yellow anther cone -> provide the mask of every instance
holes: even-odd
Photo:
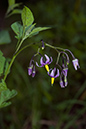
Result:
[[[55,78],[52,77],[51,80],[51,84],[53,87],[53,85]]]
[[[45,65],[45,69],[49,72],[49,66],[47,65]]]

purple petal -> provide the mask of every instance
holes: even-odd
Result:
[[[49,57],[45,54],[46,60],[46,64],[50,61]]]
[[[39,66],[37,62],[36,61],[36,65],[39,67],[43,67],[44,65]]]
[[[57,74],[55,75],[56,68],[55,68],[51,71],[51,69],[49,70],[48,74],[50,77],[57,78],[59,76],[59,69],[57,69]],[[50,71],[51,71],[51,74]],[[50,73],[50,74],[49,73]]]
[[[57,69],[57,73],[54,78],[57,78],[59,75],[59,69]]]
[[[32,67],[28,67],[28,75],[31,75],[32,73]]]
[[[60,84],[61,88],[65,88],[64,84],[63,86],[63,81],[61,79]]]
[[[43,57],[41,57],[40,62],[41,66],[42,65],[44,64]]]
[[[79,69],[80,67],[78,61],[78,59],[73,59],[75,60],[72,60],[74,68],[75,68],[76,71],[78,66]]]
[[[66,68],[62,70],[63,75],[66,76],[67,76],[68,68]]]
[[[54,77],[56,69],[55,67],[51,72],[50,76],[53,77]]]
[[[51,61],[47,63],[50,64],[51,64],[52,60],[53,61],[52,57],[50,57]]]

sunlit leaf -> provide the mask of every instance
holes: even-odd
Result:
[[[23,26],[18,22],[16,22],[12,24],[11,27],[16,34],[17,35],[16,38],[20,39],[22,36],[23,30]]]
[[[32,36],[37,34],[41,31],[46,30],[51,28],[49,27],[38,27],[34,29],[33,29],[31,33],[30,32],[30,37],[32,37]]]
[[[22,19],[23,25],[25,28],[33,23],[34,19],[33,15],[30,9],[25,6],[22,11],[21,17]]]
[[[17,3],[15,4],[9,3],[13,5],[9,5],[9,6],[6,13],[6,17],[8,17],[8,14],[15,8],[21,5],[21,3]]]
[[[21,14],[22,10],[20,9],[16,9],[14,10],[5,17],[9,17],[14,14]]]
[[[36,24],[37,23],[35,23],[31,25],[26,28],[25,36],[24,39],[28,38],[30,34],[30,33],[33,29]]]
[[[15,0],[8,0],[9,7],[10,6],[12,5],[15,4]]]

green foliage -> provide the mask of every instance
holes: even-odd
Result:
[[[24,28],[25,28],[29,26],[34,22],[34,18],[32,13],[30,9],[25,6],[22,11],[21,17],[23,24]]]
[[[68,79],[69,81],[68,86],[64,89],[60,89],[58,80],[56,80],[53,88],[49,85],[50,81],[48,77],[44,68],[37,69],[37,73],[35,79],[28,77],[27,72],[27,68],[29,64],[29,60],[32,58],[32,54],[36,52],[37,48],[33,46],[33,52],[32,49],[27,49],[19,55],[18,61],[19,63],[15,62],[12,69],[12,73],[8,76],[7,80],[8,86],[12,89],[17,89],[18,93],[17,97],[14,100],[15,105],[16,106],[12,105],[7,108],[3,108],[0,114],[0,128],[5,129],[18,129],[23,128],[42,129],[40,128],[47,129],[74,129],[81,128],[79,129],[85,128],[86,124],[86,119],[85,121],[86,115],[86,51],[86,26],[85,28],[86,18],[85,14],[86,12],[86,0],[81,1],[80,7],[79,4],[80,0],[71,1],[71,0],[67,2],[58,0],[48,1],[41,1],[39,0],[34,3],[24,3],[33,9],[36,20],[36,22],[38,18],[37,26],[43,25],[44,26],[50,25],[54,28],[31,38],[28,38],[32,35],[38,34],[39,30],[35,32],[35,26],[34,22],[26,27],[24,33],[19,30],[22,30],[20,26],[23,26],[19,22],[19,24],[12,23],[14,24],[13,30],[16,34],[16,38],[21,39],[27,39],[26,43],[34,42],[39,42],[39,40],[44,39],[44,41],[52,44],[53,45],[62,47],[70,49],[79,60],[80,65],[80,69],[74,72],[72,64],[70,67],[70,75],[68,72]],[[0,83],[1,88],[2,96],[6,96],[7,91],[7,87],[2,79]],[[3,47],[3,51],[7,51],[9,56],[11,55],[11,51],[14,51],[13,45],[11,49]],[[46,52],[56,58],[56,53],[52,52],[50,49]],[[15,16],[14,19],[8,19],[8,23],[9,22],[15,21]],[[4,71],[0,69],[2,72],[1,77],[6,69],[3,67]],[[4,57],[2,54],[1,58],[4,62]],[[4,65],[4,63],[0,63],[0,66]],[[13,12],[15,8],[8,13]],[[74,10],[75,6],[79,6]],[[14,4],[14,0],[13,2],[10,6]],[[18,30],[19,34],[15,31]],[[8,101],[3,101],[4,103]],[[16,42],[16,40],[13,41]],[[21,109],[20,107],[21,104]]]
[[[31,10],[27,7],[25,6],[22,11],[21,18],[22,20],[23,26],[18,22],[13,23],[11,26],[11,27],[16,34],[18,36],[14,36],[18,39],[23,39],[24,40],[28,38],[29,37],[31,37],[38,34],[39,32],[45,30],[50,29],[50,27],[37,27],[35,28],[36,23],[33,24],[34,20],[33,14],[32,14]]]
[[[0,31],[0,45],[3,44],[7,44],[11,42],[10,36],[8,30],[4,30]]]
[[[18,92],[14,90],[10,91],[7,87],[5,82],[3,81],[5,80],[1,80],[0,85],[0,108],[5,107],[11,104],[11,102],[8,102],[8,100],[14,97],[17,93]]]
[[[15,8],[20,6],[22,4],[20,3],[15,3],[15,0],[8,0],[8,4],[9,4],[6,14],[6,17],[8,17],[14,14],[20,14],[21,13],[21,9],[15,9]]]
[[[16,34],[18,36],[14,36],[18,39],[21,39],[23,32],[23,26],[18,22],[16,22],[12,24],[11,27]]]
[[[3,79],[0,81],[0,95],[2,91],[7,90],[7,88],[6,84]]]
[[[49,27],[37,27],[33,29],[29,36],[31,37],[37,34],[41,31],[46,30],[51,28]]]
[[[5,74],[6,71],[8,67],[8,62],[3,55],[3,54],[0,50],[0,76],[4,74]]]
[[[11,6],[15,4],[15,0],[8,0],[9,6]]]

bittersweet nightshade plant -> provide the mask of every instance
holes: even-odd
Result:
[[[25,49],[33,45],[37,45],[37,43],[32,43],[27,45],[23,47],[22,46],[23,43],[26,39],[38,34],[41,31],[48,29],[50,29],[50,27],[35,27],[36,23],[32,23],[34,22],[34,18],[32,13],[30,9],[28,7],[24,6],[23,10],[20,10],[21,15],[22,25],[21,22],[16,22],[11,25],[12,30],[13,30],[16,35],[15,37],[17,40],[16,49],[11,60],[10,58],[10,61],[7,61],[3,55],[1,51],[0,52],[0,75],[2,79],[0,81],[0,108],[7,106],[11,104],[12,103],[8,101],[8,100],[15,96],[17,93],[17,91],[15,90],[10,91],[7,86],[6,84],[6,80],[8,75],[11,71],[11,68],[16,58],[19,54],[21,52]],[[35,63],[33,57],[29,65],[28,70],[28,75],[32,75],[30,76],[34,77],[36,73],[35,68]],[[6,18],[7,17],[11,16],[9,14],[10,12],[12,16],[12,14],[10,8],[11,7],[9,7],[6,14]],[[9,41],[6,42],[8,43],[10,42],[10,38],[7,32],[5,30],[5,35],[8,36],[9,40]],[[17,4],[13,3],[13,7],[14,6],[16,7]],[[42,48],[44,48],[44,44],[42,42]]]
[[[39,46],[38,47],[37,53],[33,55],[30,61],[28,68],[28,75],[35,77],[36,73],[36,67],[41,68],[45,67],[46,71],[47,70],[46,74],[48,74],[51,79],[51,85],[55,84],[54,83],[54,81],[57,77],[59,79],[60,77],[60,86],[63,88],[65,88],[68,84],[67,78],[68,74],[68,67],[69,63],[70,63],[68,54],[66,53],[68,52],[71,54],[73,59],[72,58],[73,65],[76,71],[78,67],[79,69],[80,67],[78,61],[79,60],[75,58],[72,52],[68,49],[66,49],[58,47],[53,46],[47,43],[42,40],[38,43],[31,43],[23,47],[22,46],[23,43],[26,39],[38,34],[41,31],[46,30],[51,28],[49,27],[35,27],[36,23],[34,23],[34,19],[33,15],[31,11],[28,7],[25,6],[22,11],[21,13],[22,25],[20,22],[16,22],[11,25],[12,30],[13,30],[16,35],[15,37],[18,41],[17,42],[16,49],[13,55],[12,59],[10,59],[10,62],[6,61],[6,60],[1,51],[0,52],[0,76],[4,77],[2,78],[0,82],[0,108],[4,107],[12,103],[7,101],[17,94],[17,91],[15,90],[10,91],[7,87],[6,82],[7,77],[11,70],[11,68],[16,58],[21,52],[27,48],[28,48],[33,45]],[[41,51],[42,51],[46,48],[44,47],[49,47],[57,52],[56,63],[54,64],[54,68],[51,68],[51,62],[53,65],[53,59],[52,57],[47,55],[45,51],[43,56],[41,53]],[[40,59],[40,66],[37,59],[35,57],[37,56],[41,56]],[[61,59],[62,59],[62,62],[58,61]]]

